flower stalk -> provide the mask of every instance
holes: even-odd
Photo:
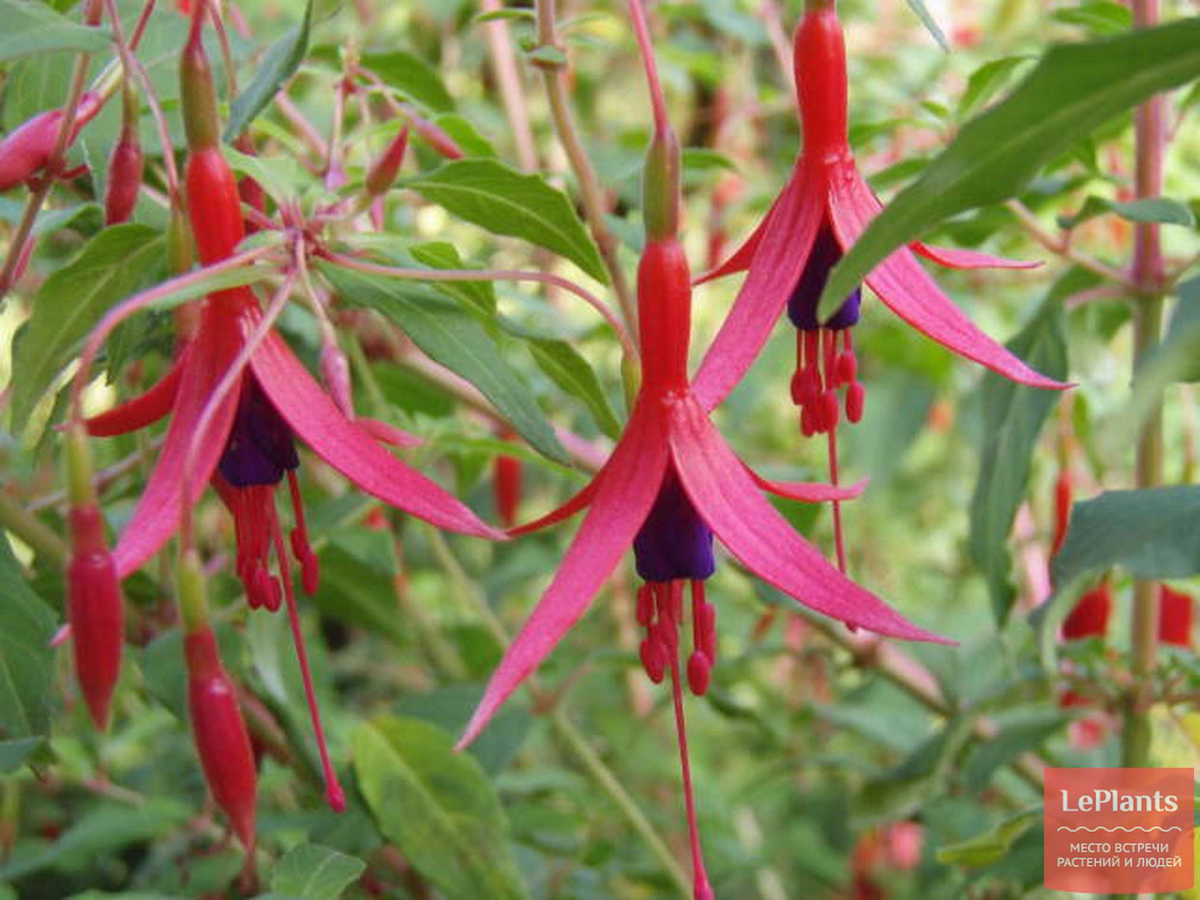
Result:
[[[1158,622],[1158,594],[1155,582],[1139,580],[1134,583],[1131,635],[1134,682],[1126,702],[1122,747],[1122,766],[1140,768],[1149,764],[1150,742],[1150,709],[1157,652]],[[1134,380],[1145,361],[1161,341],[1163,313],[1164,266],[1159,223],[1145,222],[1135,225],[1132,270],[1138,307],[1134,319]],[[1142,200],[1161,195],[1166,138],[1165,96],[1157,95],[1138,108],[1135,115],[1135,199]],[[1143,424],[1136,450],[1135,484],[1140,490],[1160,486],[1163,478],[1163,402],[1161,394],[1153,400],[1152,411]],[[1150,28],[1160,22],[1160,0],[1133,0],[1134,27]]]

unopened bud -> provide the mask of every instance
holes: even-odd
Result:
[[[406,123],[399,133],[372,167],[365,180],[366,193],[373,198],[385,194],[395,181],[406,152],[410,129]]]
[[[207,12],[207,0],[196,0],[189,37],[181,55],[180,64],[180,76],[181,98],[187,143],[190,149],[215,148],[219,145],[220,135],[217,100],[211,67],[202,42],[203,23]]]
[[[68,568],[68,614],[71,630],[77,679],[96,727],[101,730],[106,727],[112,695],[119,675],[123,638],[123,609],[116,568],[105,541],[103,516],[94,501],[81,505],[73,505],[69,515],[72,536],[73,552]]]
[[[137,94],[127,78],[124,89],[122,129],[109,161],[108,181],[105,194],[105,221],[108,226],[127,221],[135,210],[143,176],[144,158],[140,140],[138,121],[139,108]]]
[[[349,363],[346,356],[335,343],[330,340],[323,344],[319,359],[319,366],[322,379],[342,414],[348,418],[354,418],[350,369]]]
[[[660,240],[676,236],[679,225],[679,213],[681,194],[681,168],[679,143],[674,130],[668,125],[662,128],[656,128],[647,155],[643,176],[643,212],[647,240]]]

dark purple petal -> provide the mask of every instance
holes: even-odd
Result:
[[[673,467],[668,467],[652,508],[636,537],[633,545],[638,575],[647,582],[664,582],[678,579],[703,580],[711,576],[715,569],[712,531],[699,516],[682,488]]]
[[[828,220],[822,222],[805,267],[788,300],[788,317],[796,328],[803,331],[812,331],[822,327],[837,330],[849,328],[859,321],[861,299],[861,288],[856,288],[846,299],[840,308],[822,326],[816,319],[817,304],[832,269],[841,258],[842,253]]]
[[[286,471],[297,468],[299,461],[292,431],[263,392],[256,379],[251,375],[243,380],[235,421],[219,465],[220,473],[234,487],[278,484]]]

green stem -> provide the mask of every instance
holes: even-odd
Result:
[[[605,208],[598,178],[580,139],[570,110],[568,90],[563,65],[555,63],[539,63],[551,113],[557,135],[578,182],[584,214],[611,279],[628,331],[636,343],[638,333],[636,303],[618,259],[616,239],[604,220]],[[558,45],[556,22],[556,0],[535,0],[539,44],[555,49]]]
[[[1157,648],[1157,585],[1154,581],[1135,581],[1130,636],[1134,681],[1126,701],[1121,764],[1126,767],[1143,767],[1149,764],[1150,738],[1150,713]],[[1158,223],[1149,222],[1136,224],[1132,275],[1136,286],[1138,307],[1134,322],[1134,378],[1162,339],[1164,264]],[[1138,108],[1135,118],[1135,195],[1138,200],[1157,197],[1161,192],[1166,144],[1165,99],[1160,94]],[[1163,478],[1163,401],[1161,395],[1156,398],[1139,436],[1136,455],[1136,488],[1145,489],[1161,485]],[[1133,0],[1135,28],[1154,26],[1160,19],[1159,0]]]
[[[68,546],[56,533],[35,516],[27,511],[15,500],[5,492],[0,491],[0,527],[11,532],[35,551],[37,555],[56,564],[65,565],[69,555]]]

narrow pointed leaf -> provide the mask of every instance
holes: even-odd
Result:
[[[582,401],[587,407],[597,427],[607,436],[615,440],[619,437],[621,426],[593,370],[578,352],[567,342],[553,339],[531,338],[527,341],[530,352],[538,366],[564,391]]]
[[[484,394],[527,441],[551,459],[566,463],[568,458],[528,387],[504,362],[495,343],[472,316],[461,309],[457,303],[430,289],[407,282],[370,275],[323,263],[319,266],[346,302],[378,310],[402,328],[425,353],[470,382]]]
[[[0,20],[5,24],[0,36],[0,62],[28,55],[59,51],[102,52],[111,46],[111,36],[106,28],[83,26],[58,13],[49,5],[31,0],[0,0]]]
[[[270,102],[285,83],[296,72],[308,51],[313,14],[313,0],[308,0],[302,21],[290,29],[287,33],[268,49],[257,69],[254,78],[231,104],[229,120],[224,133],[225,142],[231,141],[239,135]]]
[[[548,184],[540,175],[522,173],[494,160],[465,159],[446,163],[434,171],[404,180],[403,185],[465,220],[496,234],[521,238],[567,258],[596,280],[607,284],[608,277],[598,250],[566,195]]]
[[[992,372],[985,376],[981,387],[984,422],[982,462],[971,503],[969,551],[972,559],[986,577],[997,622],[1006,621],[1015,595],[1010,580],[1010,559],[1008,541],[1017,510],[1027,491],[1032,456],[1043,425],[1058,399],[1058,394],[1018,385]],[[1060,379],[1067,376],[1067,358],[1062,297],[1075,290],[1081,280],[1091,281],[1091,276],[1074,273],[1058,283],[1029,324],[1007,345],[1044,371]]]
[[[1153,94],[1183,85],[1200,75],[1200,16],[1103,40],[1051,47],[1033,70],[1004,101],[965,125],[949,148],[935,158],[913,184],[902,190],[833,270],[822,295],[820,316],[829,315],[856,284],[896,249],[952,215],[1013,196],[1044,165],[1111,118],[1138,105]]]
[[[385,838],[396,845],[406,858],[447,900],[520,900],[527,895],[511,850],[508,822],[498,795],[473,755],[454,752],[450,736],[428,722],[412,718],[384,717],[360,725],[353,739],[354,767],[360,789]]]
[[[12,384],[12,420],[14,431],[23,428],[33,408],[54,378],[71,359],[76,346],[109,308],[132,293],[157,266],[162,256],[162,238],[155,229],[136,224],[123,224],[104,230],[91,240],[71,263],[51,275],[40,288],[34,300],[32,316],[20,329],[13,351],[13,369],[21,375]]]
[[[8,739],[29,737],[47,733],[54,686],[54,652],[49,643],[55,629],[55,614],[26,584],[6,535],[0,532],[0,597],[4,598],[0,618],[0,738]]]
[[[375,52],[364,54],[362,62],[367,69],[376,73],[388,86],[396,89],[421,106],[433,112],[447,112],[454,109],[455,103],[437,71],[421,57],[402,49],[394,49],[383,52]]]

